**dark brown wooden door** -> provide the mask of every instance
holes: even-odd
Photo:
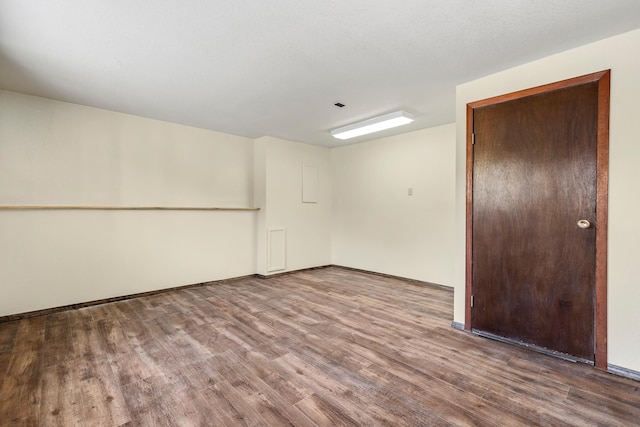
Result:
[[[472,326],[474,330],[563,353],[585,360],[594,361],[595,305],[597,140],[598,120],[598,83],[592,82],[473,109],[473,223],[472,272],[473,290]],[[587,220],[591,225],[587,228],[578,227],[579,220]]]

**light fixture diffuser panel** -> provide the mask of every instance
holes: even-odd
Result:
[[[396,112],[391,113],[339,128],[331,131],[331,135],[338,139],[348,139],[399,126],[410,123],[414,120],[414,116],[411,114],[401,110]]]

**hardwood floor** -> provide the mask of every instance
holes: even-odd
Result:
[[[333,267],[266,279],[249,279],[182,290],[0,324],[0,425],[74,426],[193,426],[342,426],[346,425],[435,426],[464,425],[491,426],[640,425],[640,383],[596,370],[464,333],[451,328],[453,294],[447,290]]]

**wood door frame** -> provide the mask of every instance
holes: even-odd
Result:
[[[466,237],[465,292],[465,330],[472,331],[472,323],[473,260],[472,256],[473,244],[473,148],[474,109],[565,88],[594,82],[598,84],[597,129],[596,199],[596,225],[595,288],[595,347],[594,364],[597,369],[607,370],[607,241],[608,195],[609,147],[610,82],[610,69],[598,72],[536,87],[473,102],[467,104],[466,143]]]

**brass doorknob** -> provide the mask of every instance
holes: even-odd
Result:
[[[585,219],[582,219],[577,222],[577,226],[580,228],[585,229],[589,228],[591,225],[590,221],[589,221]]]

